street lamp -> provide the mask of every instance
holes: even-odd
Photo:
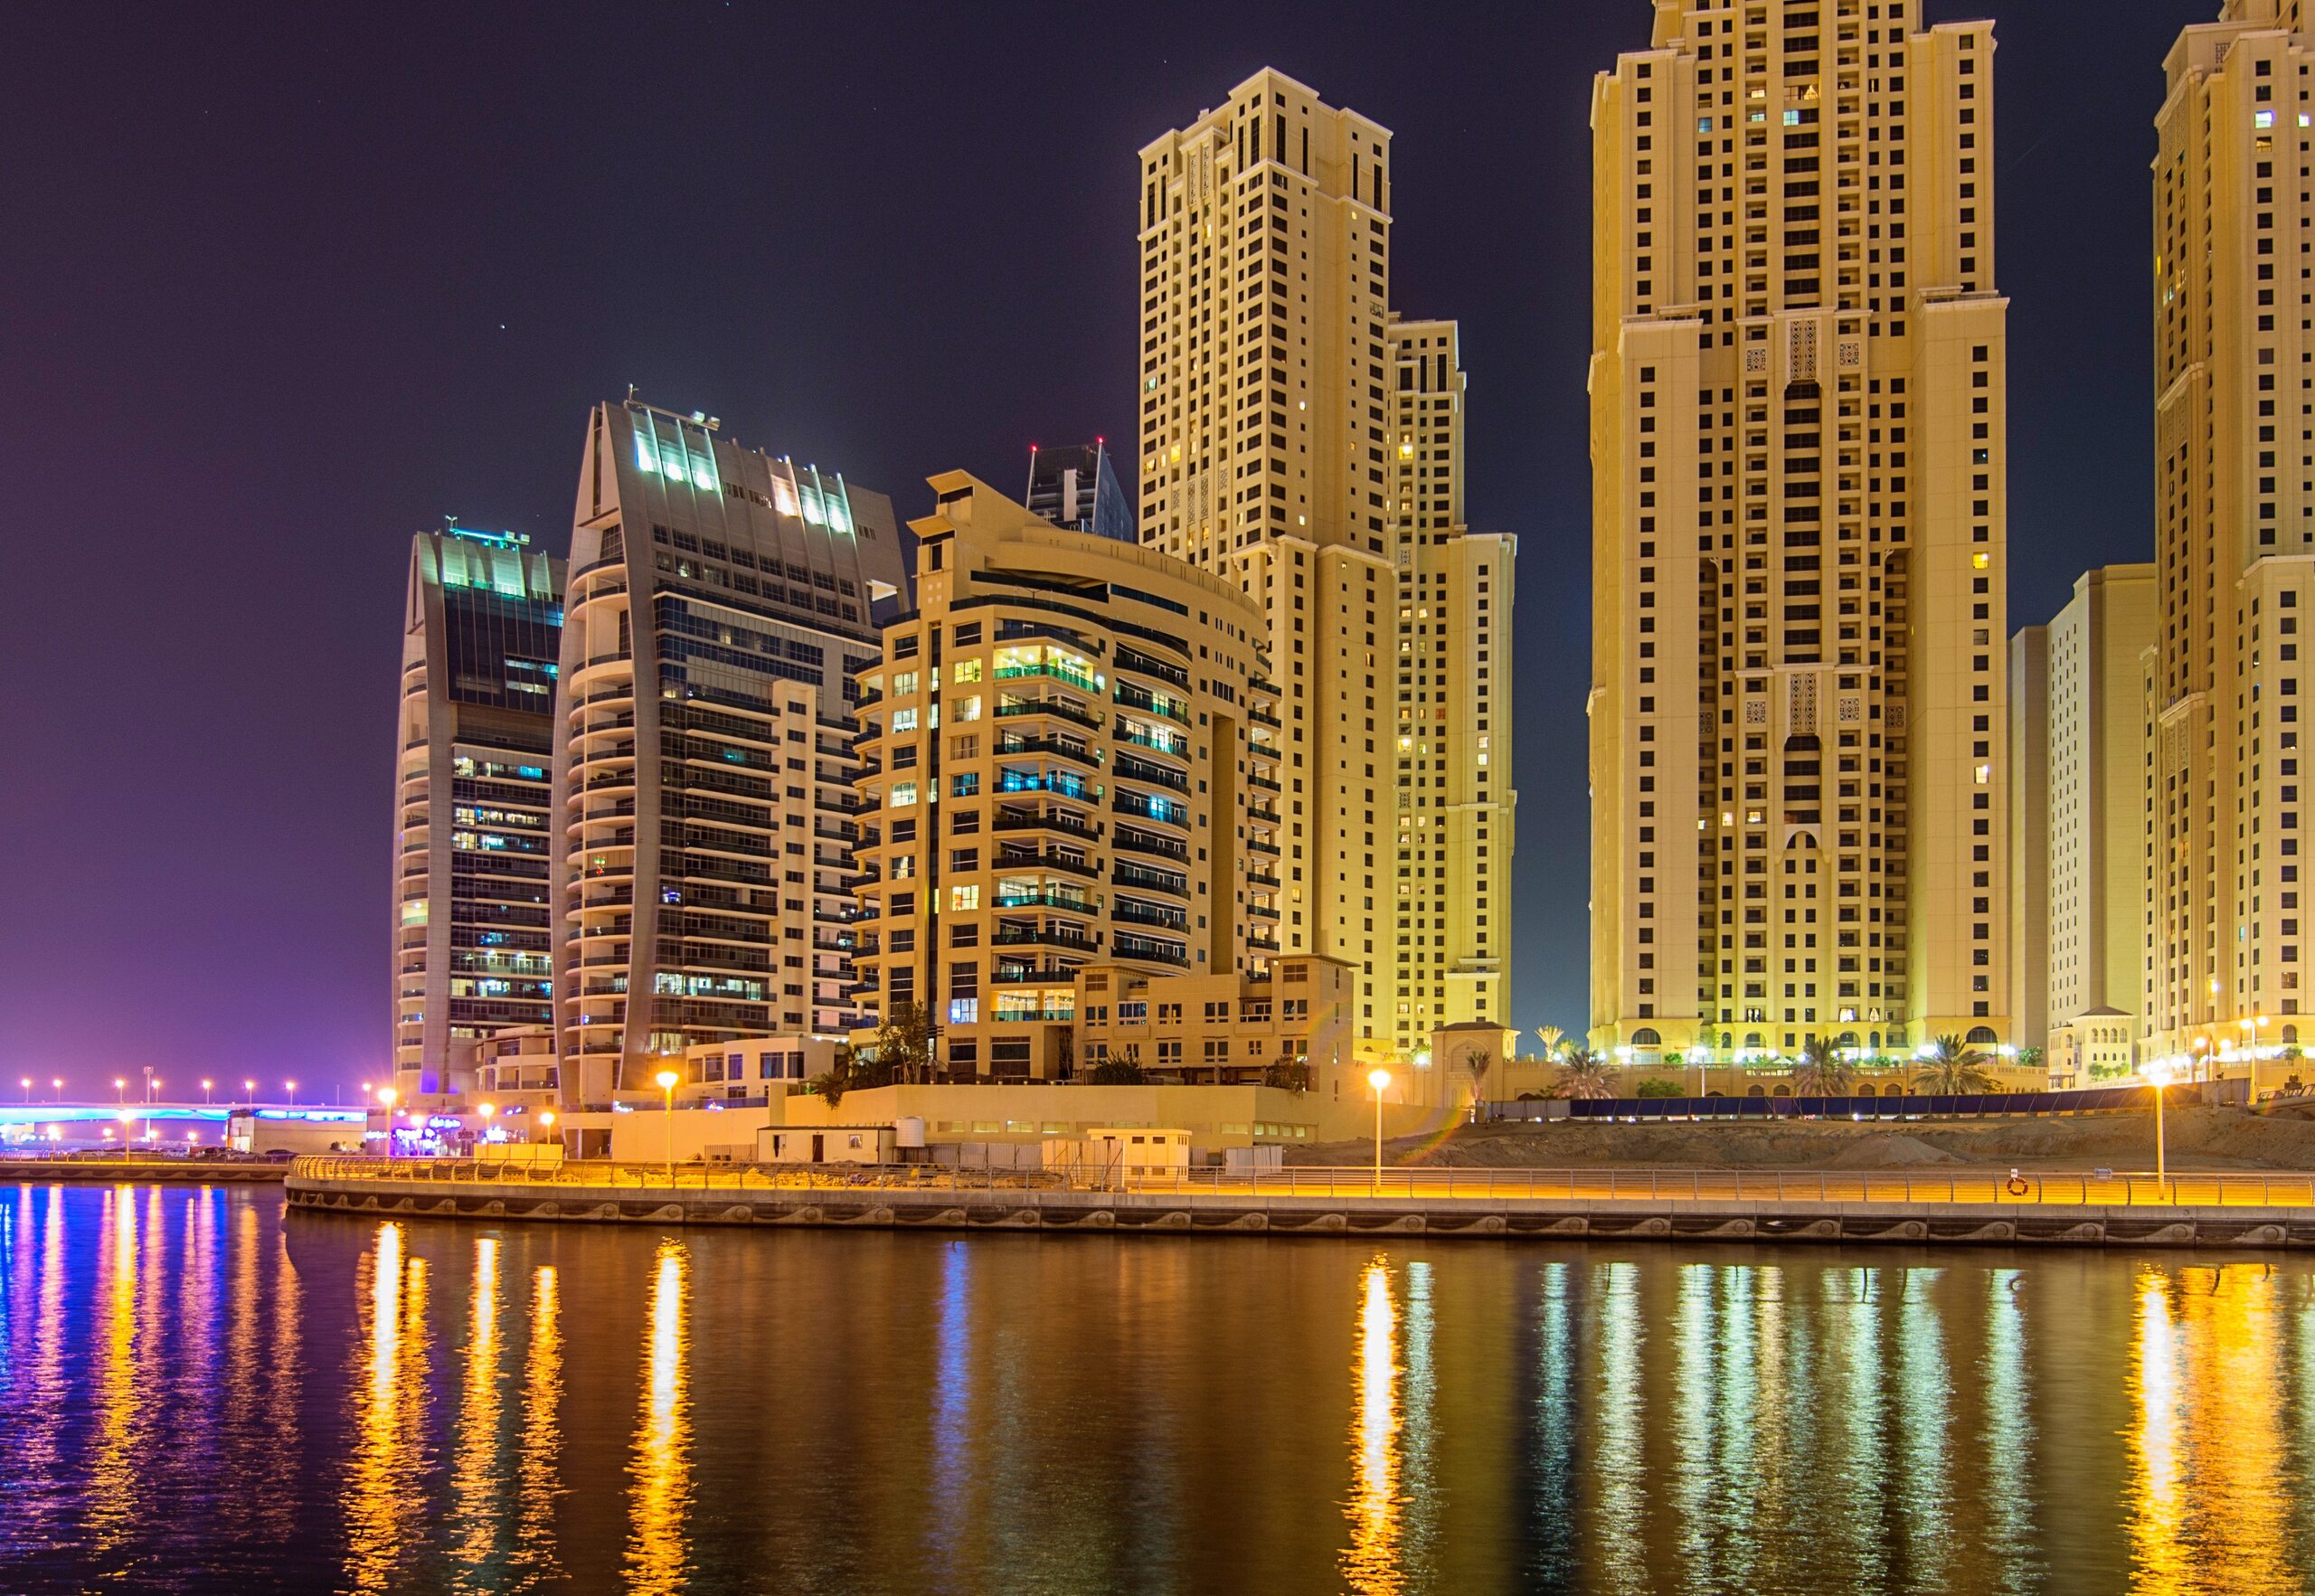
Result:
[[[203,1092],[203,1099],[204,1106],[208,1106],[212,1100],[212,1091],[214,1082],[209,1079],[203,1079],[201,1083]]]
[[[244,1084],[246,1099],[254,1107],[257,1083],[253,1079],[245,1079]]]
[[[61,1102],[61,1092],[64,1083],[61,1077],[52,1078],[52,1102]]]
[[[488,1132],[491,1121],[496,1111],[495,1104],[486,1101],[477,1105],[477,1110],[483,1121],[483,1135],[479,1140],[486,1143],[488,1139]],[[477,1154],[480,1149],[477,1144]]]
[[[114,1083],[116,1088],[117,1106],[125,1103],[125,1078],[116,1078]]]
[[[668,1181],[671,1188],[675,1185],[674,1159],[674,1126],[672,1115],[673,1104],[673,1091],[679,1080],[677,1073],[671,1070],[663,1070],[656,1075],[656,1082],[662,1088],[665,1100],[664,1110],[666,1123],[666,1140]]]
[[[152,1102],[156,1083],[153,1077],[153,1070],[151,1066],[144,1066],[141,1071],[145,1085],[144,1100],[148,1103]]]
[[[388,1156],[391,1159],[394,1155],[393,1105],[398,1094],[394,1088],[390,1085],[379,1089],[375,1096],[385,1111],[385,1125],[388,1146]]]
[[[118,1114],[118,1121],[121,1127],[121,1139],[125,1163],[129,1154],[130,1139],[129,1128],[133,1122],[133,1116],[124,1110]]]
[[[551,1132],[556,1118],[553,1110],[544,1110],[540,1112],[538,1122],[543,1132]]]
[[[32,1077],[23,1077],[21,1082],[24,1094],[24,1101],[28,1106],[30,1102],[30,1095],[33,1084]]]
[[[295,1107],[297,1082],[293,1080],[287,1080],[284,1083],[288,1092],[288,1106]]]
[[[1374,1151],[1374,1182],[1375,1194],[1379,1196],[1382,1165],[1383,1112],[1383,1092],[1391,1084],[1392,1077],[1386,1070],[1378,1068],[1369,1072],[1368,1082],[1374,1091],[1375,1110]]]

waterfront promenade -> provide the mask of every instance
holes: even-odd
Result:
[[[835,1167],[568,1163],[553,1168],[470,1161],[304,1157],[291,1166],[286,1189],[298,1209],[474,1219],[1051,1232],[1256,1234],[1422,1233],[1478,1239],[1562,1238],[2315,1248],[2315,1175],[2097,1173],[1578,1170],[1294,1167],[1253,1176],[1201,1169],[1143,1177],[903,1166]]]

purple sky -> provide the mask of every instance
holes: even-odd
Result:
[[[1134,151],[1271,63],[1396,131],[1394,300],[1408,315],[1460,316],[1470,383],[1470,519],[1522,535],[1516,1020],[1584,1023],[1589,74],[1649,34],[1647,0],[1538,0],[1511,7],[1191,5],[1155,22],[1147,9],[622,5],[180,9],[36,5],[12,12],[0,88],[10,203],[0,212],[0,373],[14,401],[0,436],[8,592],[0,656],[0,1085],[61,1073],[90,1092],[118,1072],[355,1083],[388,1054],[387,919],[397,628],[409,534],[449,514],[563,546],[587,404],[636,382],[656,402],[718,412],[741,441],[837,468],[921,515],[927,473],[961,466],[1011,488],[1029,442],[1131,434],[1136,329]],[[2168,42],[2217,0],[2101,0],[2110,61],[2084,58],[2076,8],[2036,0],[2000,15],[1997,71],[2000,283],[2012,302],[2012,623],[2046,619],[2084,565],[2149,556],[2148,163]]]

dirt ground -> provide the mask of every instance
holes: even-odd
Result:
[[[1843,1169],[1932,1167],[1943,1165],[2030,1166],[2038,1169],[2152,1169],[2155,1160],[2152,1114],[2115,1114],[1982,1121],[1913,1121],[1896,1128],[1833,1121],[1727,1125],[1688,1123],[1642,1125],[1561,1121],[1458,1127],[1445,1138],[1403,1138],[1384,1143],[1384,1162],[1395,1166]],[[2165,1114],[2169,1166],[2175,1170],[2315,1170],[2315,1120],[2293,1115],[2252,1115],[2240,1110],[2173,1107]],[[1364,1165],[1373,1157],[1371,1142],[1356,1141],[1287,1149],[1289,1164],[1343,1166]]]

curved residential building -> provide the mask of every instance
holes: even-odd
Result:
[[[396,1084],[404,1099],[460,1089],[453,1078],[478,1039],[507,1027],[545,1025],[551,1015],[550,857],[546,817],[563,563],[514,537],[453,526],[413,536],[406,606],[398,751],[393,970]]]
[[[929,1006],[940,1032],[935,1066],[947,1080],[1067,1078],[1076,1071],[1077,971],[1094,961],[1159,975],[1264,975],[1279,948],[1279,734],[1263,609],[1232,585],[1158,552],[1052,525],[968,474],[936,476],[937,513],[915,523],[918,606],[885,627],[882,663],[862,675],[860,966],[865,1006],[884,1014],[902,1002]]]
[[[853,767],[850,673],[876,662],[875,599],[905,590],[906,573],[888,499],[814,469],[738,446],[709,418],[662,411],[630,399],[591,412],[578,496],[562,656],[564,692],[553,744],[559,903],[557,1028],[566,1102],[604,1102],[615,1090],[647,1090],[662,1062],[694,1045],[776,1034],[831,1033],[853,1026],[850,910]]]

